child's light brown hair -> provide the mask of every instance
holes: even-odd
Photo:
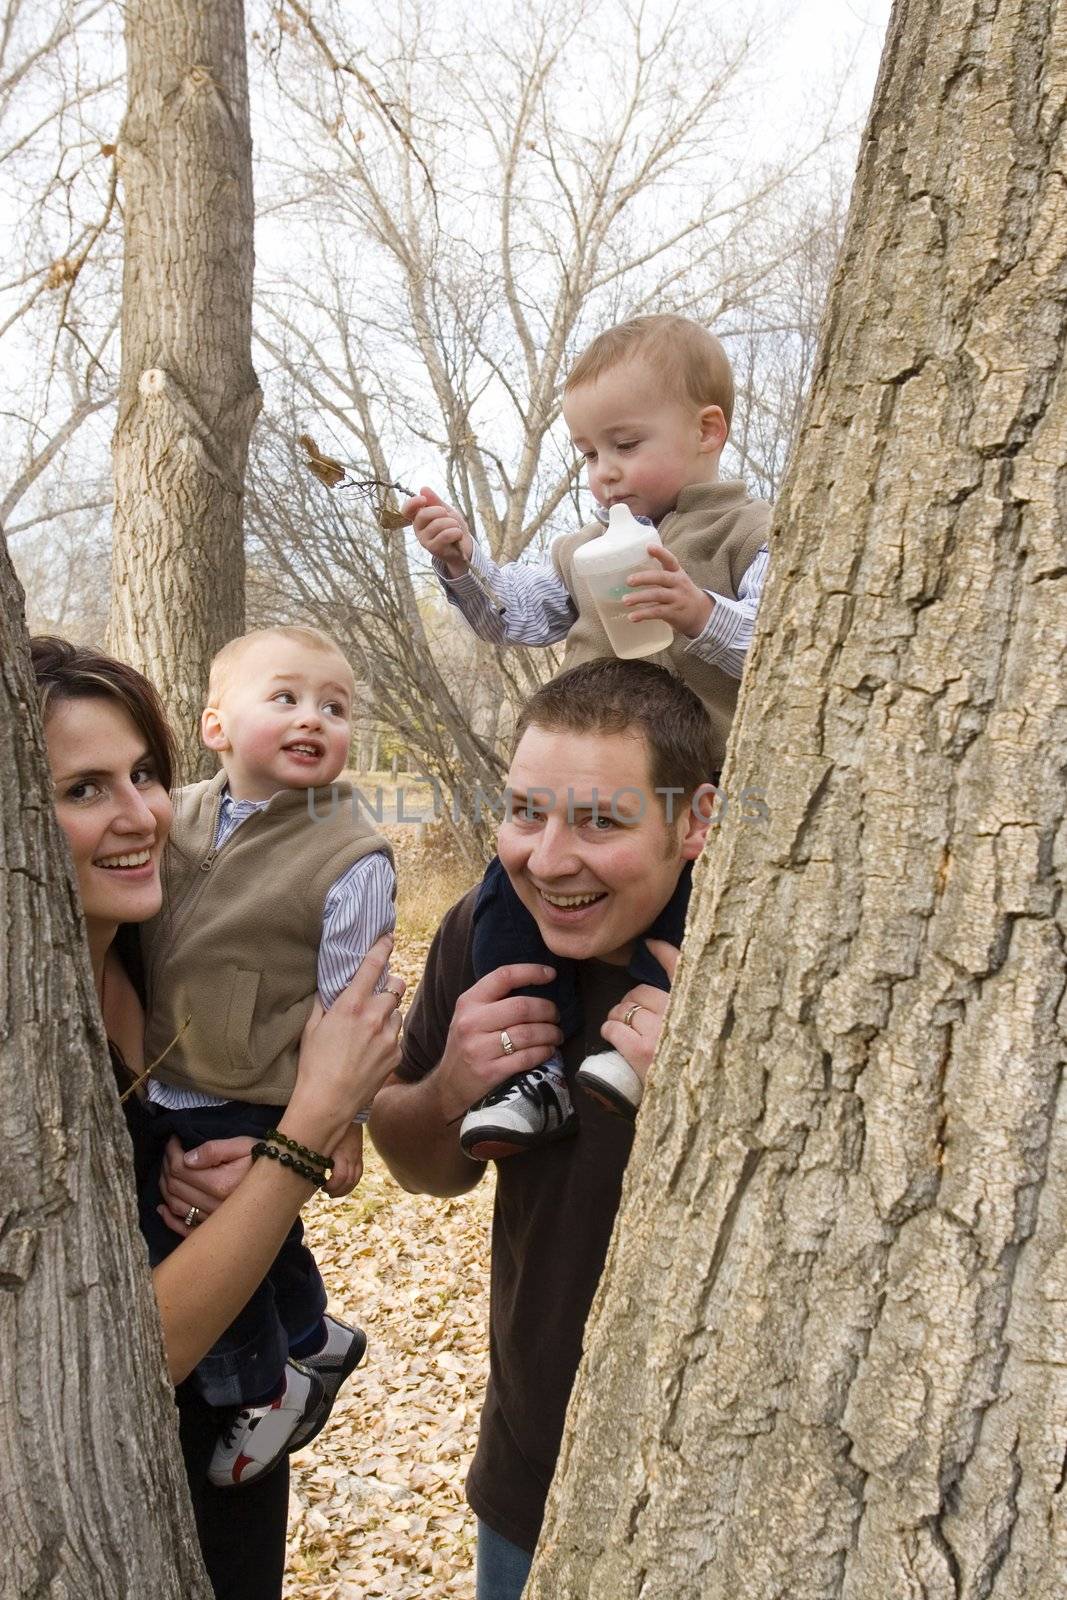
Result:
[[[672,392],[682,392],[699,408],[714,404],[722,410],[728,430],[731,424],[734,401],[734,382],[731,364],[720,341],[699,323],[679,315],[664,313],[633,318],[600,333],[580,356],[566,378],[564,392],[594,381],[619,364],[638,357],[649,362]]]
[[[267,638],[279,638],[302,644],[317,651],[334,655],[344,664],[354,685],[354,677],[340,646],[334,639],[323,631],[310,625],[293,624],[272,626],[253,630],[230,641],[217,652],[211,663],[209,679],[208,702],[209,706],[217,706],[220,698],[239,663],[241,657],[249,646]]]

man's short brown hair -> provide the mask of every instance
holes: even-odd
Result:
[[[211,662],[208,693],[208,705],[215,706],[248,647],[264,639],[274,637],[288,640],[318,651],[335,655],[344,663],[354,684],[354,676],[341,647],[332,637],[316,627],[303,624],[291,624],[266,627],[252,630],[231,640],[218,651]]]
[[[514,747],[532,725],[539,729],[601,735],[630,734],[642,737],[648,750],[650,783],[655,791],[680,790],[688,800],[702,784],[712,781],[715,770],[712,722],[698,697],[679,677],[647,661],[603,658],[572,668],[538,689],[524,704],[517,719]]]
[[[713,404],[722,410],[729,430],[734,406],[734,382],[731,364],[722,343],[699,323],[679,315],[663,313],[634,318],[611,327],[598,335],[580,356],[566,378],[565,392],[594,381],[619,364],[638,357],[649,362],[671,392],[683,394],[700,408]]]

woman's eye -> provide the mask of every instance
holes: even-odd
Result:
[[[132,780],[136,786],[141,787],[149,786],[156,782],[156,775],[154,769],[148,765],[135,768],[131,774]]]
[[[83,781],[73,785],[66,791],[66,799],[76,801],[83,801],[95,798],[100,791],[97,785],[89,781]]]

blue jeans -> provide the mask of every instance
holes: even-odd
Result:
[[[477,1524],[476,1581],[476,1600],[519,1600],[532,1565],[532,1556],[494,1531],[479,1518]]]

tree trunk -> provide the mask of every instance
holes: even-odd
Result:
[[[1064,206],[1067,9],[1024,0],[979,8],[902,0],[894,10],[804,431],[777,518],[772,577],[723,782],[735,805],[708,848],[669,1018],[627,1175],[622,1212],[597,1302],[527,1600],[1053,1600],[1067,1582],[1067,1133],[1061,1081],[1065,1056],[1065,864],[1067,505],[1067,210]],[[769,822],[745,822],[737,802],[745,785],[765,789]]]
[[[0,1484],[4,1529],[0,1595],[24,1600],[114,1600],[117,1595],[209,1600],[211,1591],[201,1565],[178,1441],[173,1392],[165,1374],[158,1319],[137,1219],[130,1147],[115,1093],[75,893],[53,811],[21,615],[22,598],[4,547],[0,544],[0,938],[0,1094],[4,1130],[0,1144]]]
[[[220,646],[244,628],[243,495],[249,438],[262,398],[250,357],[254,222],[243,0],[131,0],[126,9],[128,108],[119,144],[126,226],[122,316],[122,364],[118,420],[114,442],[115,504],[111,645],[160,687],[181,742],[185,768],[191,775],[206,768],[197,733],[210,659]]]

